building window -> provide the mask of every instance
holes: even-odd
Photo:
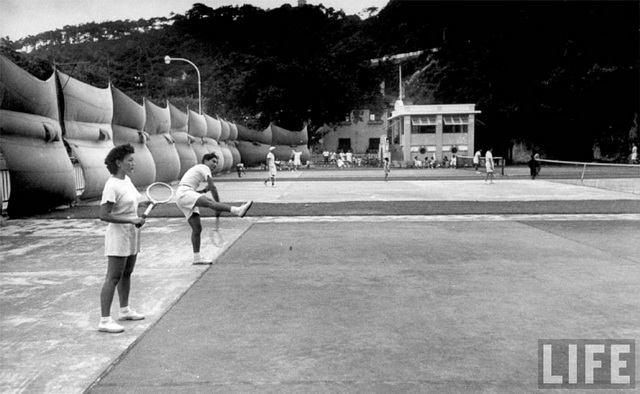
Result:
[[[413,126],[412,124],[412,134],[435,134],[436,132],[436,126]]]
[[[348,113],[345,115],[344,122],[349,123],[351,122],[351,113]]]
[[[435,134],[436,132],[437,117],[428,115],[421,115],[417,116],[411,116],[411,134]]]
[[[382,123],[382,112],[378,111],[370,111],[369,114],[369,123]]]
[[[417,116],[412,116],[411,118],[412,126],[435,126],[437,123],[437,117],[433,115],[421,115]]]
[[[351,150],[351,139],[349,138],[339,138],[337,151],[340,152],[342,151],[346,153],[347,152]]]
[[[468,131],[468,126],[466,125],[444,125],[443,128],[443,133],[467,133]]]
[[[379,151],[380,143],[380,138],[369,138],[369,145],[367,149],[367,153],[376,153]]]
[[[443,128],[443,133],[467,133],[468,131],[469,118],[468,115],[443,115],[443,121],[444,125]]]

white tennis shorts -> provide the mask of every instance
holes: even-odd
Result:
[[[105,236],[105,256],[127,256],[139,254],[140,249],[140,229],[135,227],[135,225],[127,223],[108,223]]]
[[[188,220],[194,213],[200,213],[199,209],[195,205],[197,201],[202,195],[194,190],[190,187],[181,185],[176,190],[177,194],[176,203],[177,206],[185,216]]]

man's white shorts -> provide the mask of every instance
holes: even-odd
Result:
[[[188,220],[194,213],[199,213],[199,209],[195,205],[197,201],[202,195],[194,190],[190,187],[181,185],[176,189],[177,195],[176,204],[181,211],[185,216]]]

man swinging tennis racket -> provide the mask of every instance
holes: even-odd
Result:
[[[233,206],[216,201],[205,194],[207,191],[211,191],[213,196],[217,196],[216,188],[213,183],[212,174],[218,163],[218,158],[214,152],[203,155],[202,164],[198,164],[189,169],[183,176],[177,189],[177,196],[176,203],[178,207],[184,214],[192,230],[191,239],[194,255],[193,260],[193,264],[212,264],[212,261],[204,259],[200,255],[201,238],[202,228],[200,216],[199,207],[209,208],[218,212],[230,212],[242,218],[250,208],[253,202],[252,200],[238,207]],[[201,191],[196,191],[201,182],[207,182],[207,187]]]

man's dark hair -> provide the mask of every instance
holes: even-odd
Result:
[[[203,162],[213,159],[211,158],[216,158],[219,162],[219,159],[217,155],[215,153],[211,152],[204,155],[202,159],[202,163],[205,163]]]

